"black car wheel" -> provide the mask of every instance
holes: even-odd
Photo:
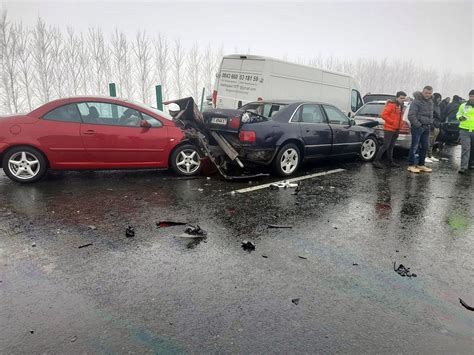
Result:
[[[276,174],[280,176],[289,176],[293,174],[297,170],[301,160],[301,154],[299,149],[294,143],[290,143],[283,146],[279,151],[273,162],[273,168]]]
[[[29,147],[15,147],[4,154],[2,163],[2,167],[6,175],[13,181],[21,183],[32,183],[41,179],[46,173],[48,168],[48,164],[42,153],[36,149]]]
[[[362,144],[361,147],[360,156],[363,161],[368,162],[374,160],[378,150],[378,144],[376,138],[371,136],[372,137],[368,137]]]
[[[172,168],[176,174],[183,176],[190,176],[197,175],[201,172],[202,168],[201,156],[199,152],[195,145],[190,144],[186,144],[179,147],[172,153],[171,160],[171,164]]]

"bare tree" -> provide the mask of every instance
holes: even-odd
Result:
[[[187,73],[189,89],[190,95],[194,98],[195,102],[199,102],[200,98],[201,82],[201,61],[202,61],[197,44],[195,44],[190,50],[188,54],[187,61]]]
[[[168,77],[170,62],[169,47],[167,39],[160,33],[154,43],[155,51],[155,63],[157,78],[157,83],[162,86],[162,94],[165,101],[169,98]]]
[[[25,29],[21,23],[17,25],[18,47],[18,63],[20,75],[19,76],[19,84],[22,86],[25,97],[25,105],[29,112],[33,109],[32,103],[33,99],[33,90],[32,86],[34,79],[32,68],[31,45],[32,47],[31,33],[29,30]]]
[[[46,27],[46,25],[41,18],[38,18],[36,26],[33,32],[33,50],[32,54],[36,73],[36,77],[38,80],[38,90],[39,102],[44,103],[50,101],[51,97],[54,80],[54,74],[55,66],[53,52],[53,46],[54,34],[52,29]]]
[[[215,63],[216,61],[214,54],[210,46],[208,45],[204,53],[202,60],[202,76],[205,88],[207,95],[210,95],[213,88],[214,81],[216,73]]]
[[[7,12],[3,11],[0,20],[1,41],[0,45],[1,49],[2,78],[1,82],[4,93],[4,105],[9,112],[18,112],[20,104],[19,99],[19,92],[18,79],[19,73],[17,65],[18,55],[18,40],[17,27],[7,22]]]
[[[175,90],[174,94],[179,98],[183,96],[185,84],[183,81],[184,79],[184,75],[185,53],[181,43],[180,39],[176,39],[174,45],[174,50],[172,55],[173,63],[173,79]]]
[[[94,94],[101,94],[105,93],[107,88],[108,70],[108,54],[103,34],[101,29],[97,28],[90,28],[89,31],[88,41],[91,64],[93,75],[94,80],[95,78],[95,84],[92,89]]]
[[[148,45],[149,41],[148,37],[145,32],[138,31],[136,35],[135,40],[132,47],[135,57],[137,69],[137,81],[139,86],[139,90],[140,100],[145,103],[150,103],[150,91],[152,74],[151,71],[151,67],[152,53]]]
[[[83,94],[87,94],[91,85],[91,82],[93,78],[93,73],[90,62],[91,62],[91,55],[86,42],[81,32],[77,39],[78,43],[78,54],[79,76],[79,92]]]
[[[128,41],[124,33],[115,29],[115,30],[112,36],[112,44],[113,72],[115,76],[115,82],[117,83],[118,93],[120,97],[131,98],[133,94],[131,76],[132,78],[132,72]]]
[[[58,97],[61,98],[65,96],[67,88],[67,84],[66,73],[68,72],[65,49],[63,45],[63,40],[61,32],[58,30],[54,30],[53,32],[52,51],[52,55],[55,66],[53,72],[54,84],[53,88],[57,98]]]
[[[64,66],[66,71],[65,76],[66,78],[67,92],[73,95],[78,95],[80,90],[81,80],[80,51],[83,44],[80,38],[76,36],[72,28],[67,28],[67,35],[64,48]]]

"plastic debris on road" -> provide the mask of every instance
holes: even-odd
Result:
[[[286,181],[276,183],[272,183],[270,186],[271,189],[279,189],[296,188],[300,185],[299,184],[290,182],[285,180]]]
[[[400,276],[405,277],[411,278],[412,277],[417,277],[417,274],[411,272],[410,269],[411,268],[407,268],[402,264],[400,264],[397,269],[396,266],[396,262],[394,262],[394,271],[398,273]]]
[[[127,238],[130,238],[135,236],[135,231],[134,227],[130,226],[126,229],[125,234]]]
[[[248,241],[243,241],[241,247],[246,251],[251,252],[255,250],[256,248],[256,247],[252,242]]]

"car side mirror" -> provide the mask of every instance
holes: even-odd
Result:
[[[350,118],[351,118],[352,114],[351,112],[348,112],[347,116]]]
[[[356,125],[356,121],[354,119],[350,119],[349,122],[350,122],[350,126],[355,126]]]
[[[141,120],[140,123],[140,127],[147,129],[151,128],[151,124],[147,121],[145,120]]]

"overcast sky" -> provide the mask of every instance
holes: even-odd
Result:
[[[38,1],[29,2],[13,1],[4,1],[3,6],[7,8],[10,20],[19,20],[28,25],[34,25],[38,16],[42,17],[47,23],[64,29],[68,26],[83,31],[92,26],[101,27],[106,33],[118,28],[131,36],[138,30],[145,30],[151,34],[162,33],[171,39],[180,38],[187,47],[196,42],[203,47],[209,44],[217,48],[223,44],[226,54],[233,53],[236,49],[242,52],[277,57],[286,55],[290,58],[311,58],[319,54],[346,57],[363,57],[412,59],[417,63],[438,69],[449,69],[458,73],[474,72],[474,0],[441,2],[414,1],[380,1],[364,2],[358,1],[304,2],[286,1],[275,2],[254,0],[235,2],[205,2],[201,1],[137,2],[95,1],[91,2],[69,1],[54,2]]]

